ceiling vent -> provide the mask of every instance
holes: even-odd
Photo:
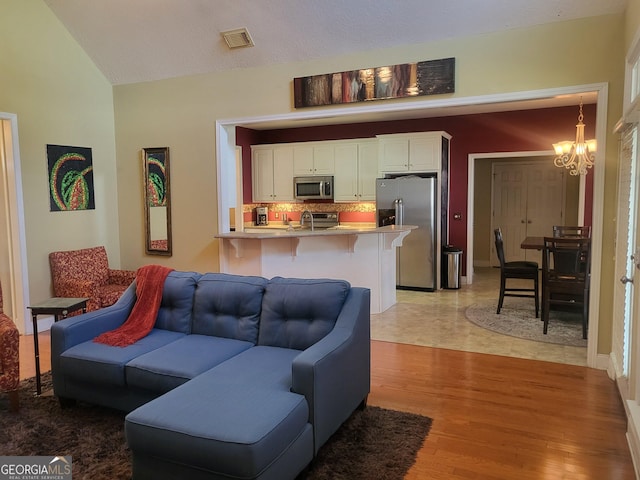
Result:
[[[238,29],[222,32],[221,33],[225,40],[229,48],[229,49],[233,49],[247,47],[251,47],[255,45],[247,29],[245,28]]]

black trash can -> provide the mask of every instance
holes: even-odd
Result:
[[[441,274],[441,286],[445,289],[459,289],[461,285],[461,274],[462,250],[450,245],[445,245],[442,249]]]

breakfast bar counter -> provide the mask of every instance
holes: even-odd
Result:
[[[327,229],[247,229],[249,231],[224,233],[214,236],[220,240],[220,272],[244,275],[255,275],[270,278],[276,276],[306,278],[332,278],[348,280],[353,286],[365,287],[371,289],[371,313],[381,313],[396,303],[396,248],[402,245],[403,238],[417,226],[388,226],[376,228],[359,228],[339,226]]]

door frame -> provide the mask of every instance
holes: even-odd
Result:
[[[31,322],[26,321],[31,318],[27,309],[29,301],[29,281],[28,272],[22,183],[17,114],[0,112],[0,135],[5,136],[4,148],[0,155],[2,174],[2,181],[4,185],[7,205],[5,214],[6,218],[8,252],[10,285],[5,285],[3,289],[3,296],[9,295],[11,300],[13,319],[21,334],[28,334],[32,332]]]
[[[604,208],[604,188],[607,114],[608,98],[608,83],[561,88],[566,94],[597,92],[595,129],[598,147],[594,168],[592,224],[592,268],[591,291],[598,294],[590,295],[589,310],[589,322],[590,330],[593,334],[588,336],[587,357],[587,365],[591,367],[606,370],[609,364],[608,354],[598,355],[597,346],[599,331],[599,313],[601,276],[602,244]],[[540,152],[523,152],[470,154],[468,158],[467,213],[467,283],[473,283],[473,224],[475,160],[483,158],[492,157],[514,157],[519,156],[554,155],[552,150]],[[580,186],[580,199],[579,216],[584,218],[584,197],[585,181],[582,176]]]

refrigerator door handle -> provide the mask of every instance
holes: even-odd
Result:
[[[403,199],[399,198],[395,200],[394,201],[395,215],[396,221],[395,219],[395,224],[400,226],[404,224],[404,214]]]

